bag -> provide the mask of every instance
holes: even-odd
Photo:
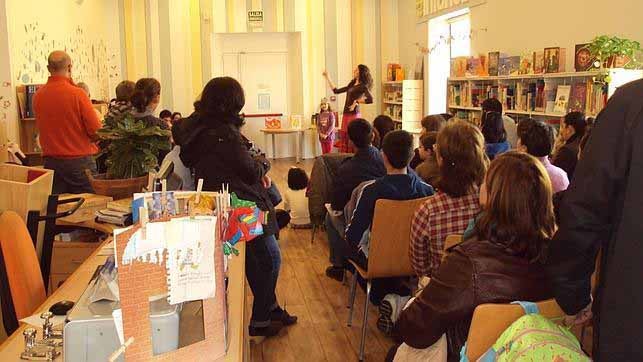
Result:
[[[584,354],[577,339],[568,329],[555,323],[539,314],[537,304],[529,302],[515,302],[511,304],[520,304],[525,311],[526,315],[513,322],[509,328],[503,332],[496,342],[479,360],[483,362],[526,361],[554,361],[557,357],[567,362],[586,361],[592,360]]]

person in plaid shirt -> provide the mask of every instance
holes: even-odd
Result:
[[[437,185],[438,193],[425,202],[415,213],[411,229],[410,258],[413,269],[418,276],[431,276],[438,268],[442,259],[445,238],[452,234],[463,234],[470,220],[480,212],[479,197],[479,186],[483,179],[489,162],[485,152],[484,138],[479,130],[474,126],[463,121],[451,123],[438,134],[435,150],[440,171],[441,178]]]

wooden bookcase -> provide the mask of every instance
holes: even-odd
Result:
[[[42,164],[37,160],[41,160],[41,151],[37,141],[38,133],[35,118],[26,116],[27,102],[27,96],[26,89],[27,85],[20,85],[16,87],[19,119],[19,135],[20,139],[19,142],[21,150],[24,152],[28,159],[28,164]],[[35,162],[30,161],[35,159]]]
[[[449,78],[447,84],[447,107],[449,112],[474,123],[479,123],[481,112],[480,104],[489,94],[486,90],[498,88],[529,84],[540,81],[544,83],[546,88],[553,92],[554,96],[559,85],[592,84],[596,80],[606,75],[611,79],[607,86],[607,98],[611,97],[616,89],[620,86],[631,81],[643,78],[643,70],[610,69],[605,71],[571,72],[506,76],[458,77]],[[556,121],[566,114],[554,112],[550,109],[534,109],[529,106],[529,102],[517,102],[516,107],[508,106],[507,101],[501,97],[504,113],[514,118],[528,117],[546,120],[551,119]],[[604,105],[590,109],[588,98],[591,94],[587,94],[585,112],[588,117],[596,117]],[[477,101],[474,90],[480,91]]]
[[[423,116],[423,80],[404,80],[402,81],[388,81],[383,83],[382,100],[382,113],[388,115],[398,124],[398,128],[413,131],[421,128],[420,122]]]

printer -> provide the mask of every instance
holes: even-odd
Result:
[[[63,353],[65,362],[104,362],[121,345],[112,314],[113,310],[121,308],[118,298],[103,298],[96,300],[96,289],[106,289],[102,284],[99,269],[80,298],[68,313],[63,333]],[[178,349],[179,339],[180,305],[170,305],[164,297],[150,301],[150,319],[151,323],[153,352],[156,355]],[[124,362],[124,355],[121,355],[116,361]]]

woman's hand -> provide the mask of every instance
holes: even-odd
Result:
[[[267,189],[270,188],[272,182],[270,177],[268,175],[264,175],[262,179],[262,183],[263,187]]]
[[[357,106],[359,105],[359,101],[357,100],[355,100],[351,105],[349,108],[350,111],[354,111]]]

